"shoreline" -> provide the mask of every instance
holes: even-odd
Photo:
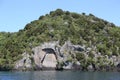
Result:
[[[24,71],[22,72],[26,71],[24,72],[29,71],[76,71],[89,72],[120,72],[120,68],[116,68],[108,69],[94,70],[89,70],[85,69],[81,70],[83,69],[55,69],[51,68],[53,69],[48,68],[46,69],[40,69],[36,70],[38,69],[34,70],[36,69],[31,69],[19,70],[15,69],[7,70],[0,70],[1,71]]]

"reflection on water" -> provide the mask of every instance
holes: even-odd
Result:
[[[0,80],[120,80],[120,73],[118,72],[88,72],[72,71],[30,71],[26,72],[0,72]]]

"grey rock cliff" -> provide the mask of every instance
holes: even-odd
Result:
[[[108,57],[108,55],[101,55],[101,53],[99,52],[97,52],[96,47],[89,48],[89,47],[86,48],[85,46],[75,45],[70,42],[71,41],[66,41],[64,45],[60,46],[59,43],[59,41],[54,41],[52,42],[48,42],[44,43],[41,45],[34,48],[32,48],[32,54],[30,54],[26,52],[25,51],[22,55],[23,58],[19,60],[15,63],[15,69],[19,70],[36,69],[34,70],[47,69],[79,69],[85,69],[89,71],[93,71],[97,69],[98,70],[102,70],[107,69],[108,71],[111,67],[112,66],[117,66],[118,70],[119,68],[120,60],[120,56],[117,57],[115,56]],[[77,59],[77,57],[80,57],[80,59]]]
[[[33,54],[31,55],[30,56],[27,52],[23,53],[22,57],[23,55],[23,58],[22,59],[17,61],[15,67],[15,69],[21,69],[23,70],[28,68],[31,69],[29,68],[34,69],[32,68],[39,69],[56,69],[59,67],[56,65],[62,64],[61,67],[61,68],[66,69],[73,69],[73,63],[74,63],[76,62],[72,62],[72,60],[71,53],[75,51],[84,51],[84,48],[78,45],[71,45],[73,44],[69,41],[65,42],[65,43],[62,47],[59,45],[59,41],[53,41],[55,42],[51,42],[45,43],[40,46],[36,47],[32,49]],[[68,60],[71,59],[71,61]],[[32,58],[33,60],[30,59]]]
[[[45,43],[40,46],[36,47],[32,49],[33,54],[29,55],[28,53],[23,53],[22,57],[24,57],[22,59],[17,61],[15,67],[15,69],[21,70],[19,69],[23,70],[29,68],[34,69],[38,69],[36,70],[45,68],[48,69],[46,68],[55,69],[56,68],[57,62],[57,57],[55,51],[55,46],[59,43],[57,42],[48,42],[50,43]],[[33,60],[31,60],[32,57]]]
[[[23,57],[21,60],[17,61],[15,65],[15,69],[22,70],[20,69],[24,70],[27,69],[31,69],[32,67],[32,63],[30,57],[30,55],[25,52],[22,54],[22,58]]]

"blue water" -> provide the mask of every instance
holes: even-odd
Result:
[[[0,80],[120,80],[120,73],[118,72],[88,72],[72,71],[30,71],[26,72],[0,72]]]

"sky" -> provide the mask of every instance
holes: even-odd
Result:
[[[42,15],[48,14],[51,11],[53,11],[59,8],[65,11],[67,11],[81,13],[83,12],[87,14],[91,13],[96,16],[103,19],[113,23],[118,26],[120,26],[120,0],[0,0],[0,32],[4,31],[7,32],[16,32],[20,30],[20,29],[24,29],[25,25],[29,23],[34,20],[36,20]]]

